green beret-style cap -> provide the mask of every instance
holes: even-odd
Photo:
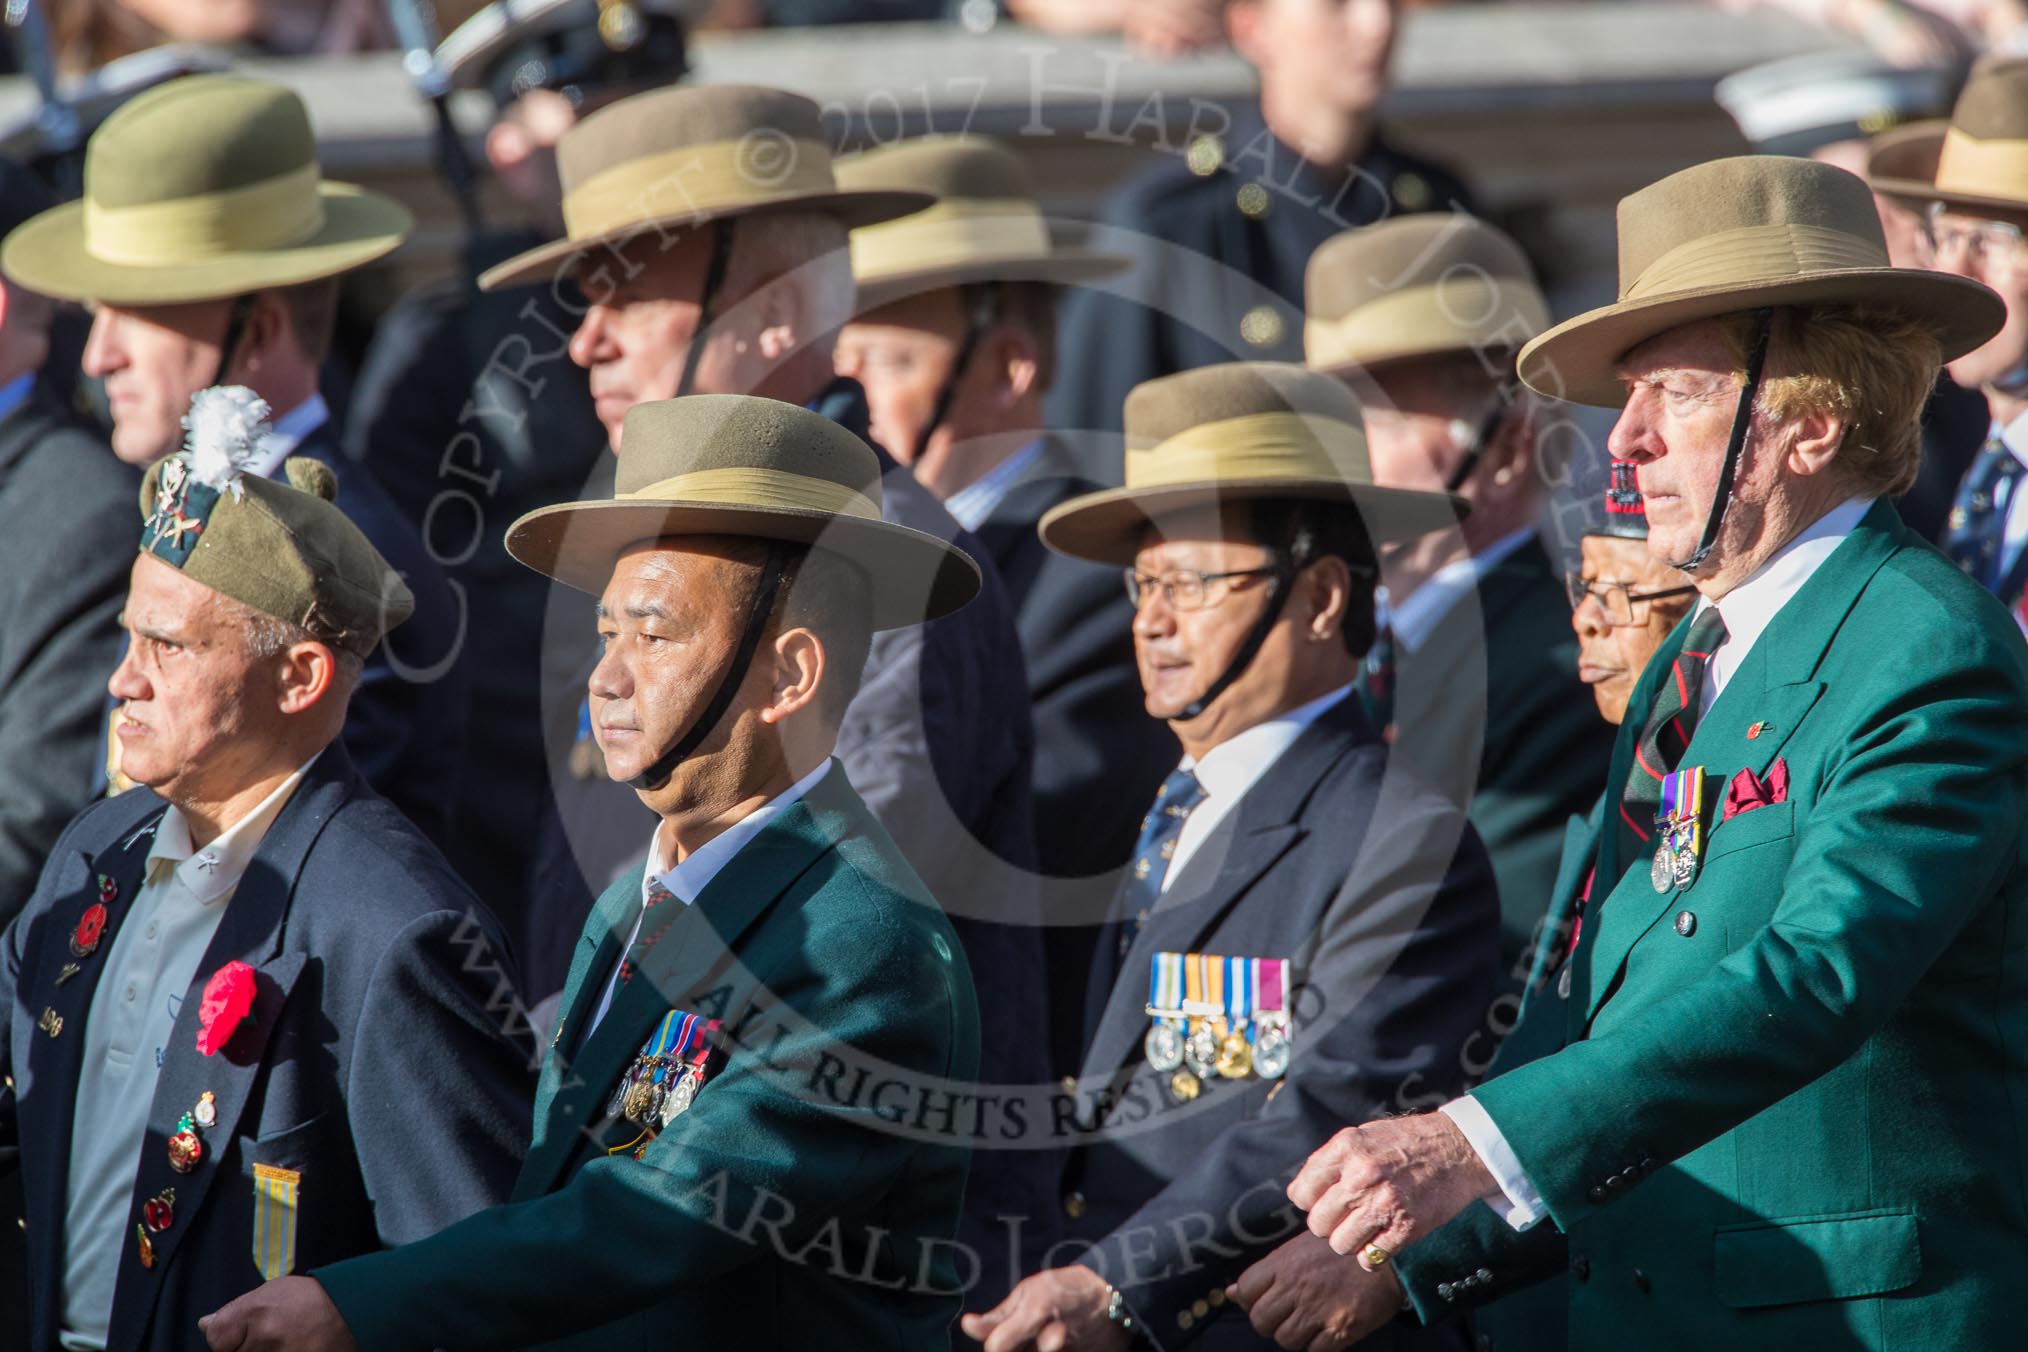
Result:
[[[266,432],[266,405],[241,386],[200,390],[184,423],[190,434],[186,448],[153,465],[144,480],[139,501],[144,522],[139,548],[197,581],[256,610],[302,628],[331,646],[366,655],[413,611],[413,595],[357,526],[334,505],[336,473],[316,460],[296,456],[285,461],[286,485],[246,469]]]

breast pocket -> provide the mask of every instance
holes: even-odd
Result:
[[[251,1211],[250,1255],[265,1281],[376,1246],[359,1232],[358,1218],[367,1213],[346,1119],[341,1111],[328,1109],[307,1120],[280,1131],[238,1138],[242,1174],[238,1184]]]
[[[1774,843],[1791,840],[1794,832],[1794,803],[1786,801],[1748,810],[1720,823],[1710,831],[1704,864],[1708,867],[1733,854]]]

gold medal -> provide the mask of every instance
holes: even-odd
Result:
[[[1202,1086],[1198,1076],[1186,1067],[1175,1071],[1168,1081],[1171,1092],[1178,1101],[1186,1103],[1192,1101],[1200,1094]]]
[[[653,1096],[652,1086],[646,1076],[634,1081],[627,1089],[623,1105],[624,1114],[630,1121],[639,1122],[646,1118],[651,1111]]]
[[[1234,1032],[1227,1035],[1221,1043],[1216,1065],[1217,1073],[1225,1079],[1245,1079],[1252,1071],[1252,1050],[1243,1033]]]

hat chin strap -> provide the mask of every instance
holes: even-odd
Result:
[[[242,339],[251,312],[253,297],[243,294],[233,298],[224,335],[222,339],[217,369],[210,384],[213,388],[228,384],[228,373]]]
[[[938,390],[929,419],[917,434],[914,454],[919,460],[936,430],[947,420],[959,387],[966,374],[979,342],[999,317],[999,291],[994,287],[980,296],[967,318],[967,327],[959,343],[950,369]]]
[[[1457,493],[1477,470],[1519,392],[1519,379],[1511,377],[1499,385],[1491,405],[1483,415],[1470,441],[1465,444],[1465,454],[1444,484],[1446,492]]]
[[[677,767],[696,750],[722,719],[745,680],[782,583],[785,566],[782,547],[771,544],[749,603],[745,626],[733,656],[709,704],[680,740],[645,770],[627,781],[636,791],[658,791],[666,785]]]
[[[699,318],[688,345],[675,397],[683,397],[692,394],[696,374],[708,337],[719,292],[723,285],[733,247],[734,221],[726,217],[711,221],[712,243],[705,276],[699,296]]]
[[[1738,468],[1751,427],[1754,409],[1762,379],[1772,326],[1773,309],[1764,307],[1753,312],[1753,328],[1747,355],[1745,380],[1739,399],[1721,472],[1698,548],[1690,559],[1675,566],[1693,574],[1701,567],[1716,544],[1725,513],[1731,502]]]
[[[1295,570],[1290,561],[1284,558],[1277,561],[1269,578],[1266,608],[1225,670],[1206,690],[1169,721],[1186,722],[1195,720],[1243,674],[1257,656],[1280,616],[1284,589],[1293,578]]]

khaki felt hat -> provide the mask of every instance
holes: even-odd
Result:
[[[566,133],[557,149],[566,237],[515,256],[480,275],[480,287],[489,290],[550,279],[595,245],[614,245],[649,232],[661,233],[768,212],[796,210],[831,214],[849,228],[895,218],[929,205],[931,196],[919,190],[847,190],[834,179],[830,146],[817,103],[789,92],[754,86],[720,85],[655,90],[623,99],[595,113]]]
[[[414,222],[393,199],[320,177],[314,136],[301,98],[283,86],[237,76],[205,74],[175,79],[137,96],[107,118],[86,146],[82,200],[47,210],[9,234],[0,250],[0,269],[25,287],[59,298],[122,305],[172,304],[217,299],[333,277],[387,255],[402,242]]]
[[[1894,186],[1875,184],[1876,190],[1980,213],[1985,210],[2028,215],[2028,58],[1982,62],[1974,71],[1953,108],[1939,151],[1932,181],[1923,184],[1891,179]]]
[[[1909,205],[1916,205],[1932,191],[1943,142],[1949,127],[1948,119],[1938,118],[1902,125],[1880,133],[1868,140],[1868,184],[1878,195],[1915,200]]]
[[[1618,210],[1620,300],[1561,323],[1525,346],[1517,363],[1522,380],[1542,395],[1606,407],[1620,407],[1626,398],[1615,368],[1628,351],[1666,331],[1695,322],[1767,307],[1827,305],[1869,306],[1900,312],[1935,329],[1946,361],[1974,349],[1997,332],[2005,318],[2004,302],[1988,288],[1962,277],[1890,266],[1873,197],[1862,179],[1814,160],[1777,156],[1744,156],[1711,161],[1674,174],[1621,200]]]
[[[1356,506],[1373,541],[1399,540],[1457,524],[1470,507],[1453,494],[1380,487],[1373,480],[1358,399],[1340,380],[1290,363],[1229,363],[1194,369],[1139,384],[1125,402],[1125,486],[1069,499],[1044,515],[1038,529],[1045,544],[1063,554],[1102,563],[1131,566],[1151,526],[1171,515],[1246,501],[1315,501]]]
[[[1133,260],[1123,255],[1056,246],[1036,200],[1025,168],[1012,150],[986,137],[926,136],[839,159],[835,168],[840,187],[864,191],[922,190],[934,194],[935,204],[898,219],[853,230],[849,241],[861,312],[907,296],[972,282],[1015,281],[1074,284],[1125,270]]]
[[[1458,213],[1424,213],[1397,217],[1336,235],[1313,252],[1305,273],[1305,361],[1312,369],[1341,373],[1442,354],[1513,352],[1549,326],[1549,310],[1526,255],[1510,237],[1484,221]]]
[[[688,535],[734,535],[811,547],[859,566],[871,582],[875,629],[899,628],[945,615],[967,604],[981,587],[980,569],[968,555],[934,536],[882,521],[881,465],[867,443],[821,414],[781,401],[743,395],[697,395],[634,405],[625,415],[613,498],[556,505],[525,514],[506,533],[507,552],[524,565],[585,593],[602,594],[620,554],[638,544]]]
[[[151,466],[141,485],[140,508],[144,523],[138,549],[260,612],[304,628],[324,642],[364,655],[413,612],[413,597],[399,575],[335,503],[337,480],[331,468],[305,456],[284,461],[285,484],[244,469],[267,432],[266,406],[242,386],[206,389],[193,396],[188,446]]]

